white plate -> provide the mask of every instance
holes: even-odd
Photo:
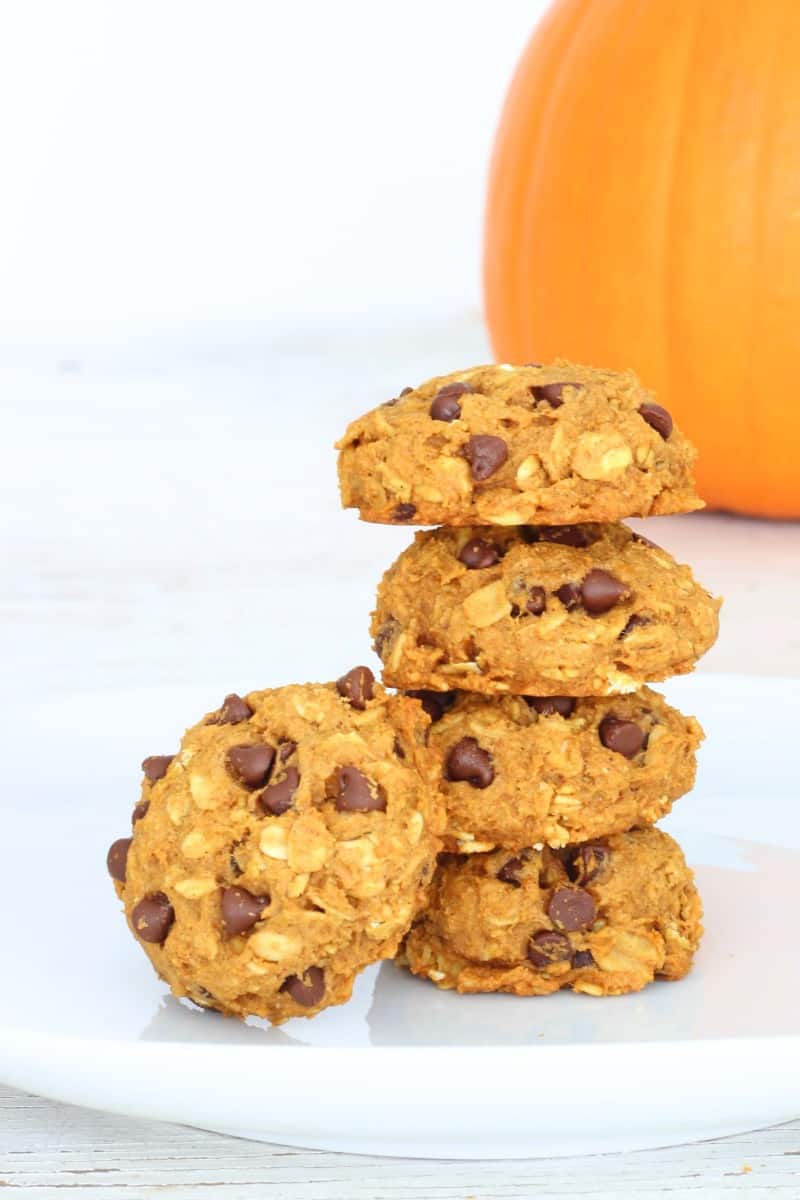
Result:
[[[566,994],[540,999],[445,994],[386,963],[363,974],[350,1004],[273,1030],[257,1022],[239,1024],[169,998],[125,928],[103,864],[108,843],[123,832],[137,790],[138,762],[145,754],[169,751],[184,722],[217,703],[227,686],[52,698],[38,703],[9,703],[2,715],[7,741],[3,834],[0,844],[0,927],[5,986],[0,990],[0,1077],[4,1082],[63,1100],[143,1117],[161,1118],[288,1144],[371,1153],[474,1158],[572,1154],[649,1147],[719,1135],[792,1118],[800,1113],[800,1040],[797,1011],[800,969],[796,940],[800,846],[795,759],[800,702],[798,681],[697,675],[664,688],[686,711],[697,711],[709,732],[698,788],[666,826],[679,835],[698,875],[706,906],[707,933],[693,974],[680,984],[659,983],[634,996],[603,1000]]]

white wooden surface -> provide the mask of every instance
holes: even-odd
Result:
[[[165,1124],[135,1121],[47,1102],[0,1088],[0,1186],[29,1199],[63,1195],[64,1200],[127,1200],[151,1197],[201,1197],[206,1200],[247,1200],[251,1197],[290,1200],[548,1200],[552,1197],[579,1197],[583,1200],[611,1200],[616,1197],[703,1198],[746,1196],[752,1200],[779,1197],[795,1200],[800,1193],[800,1122],[741,1137],[654,1151],[563,1160],[515,1161],[494,1163],[384,1159],[267,1146]]]
[[[237,691],[271,681],[269,643],[289,637],[296,649],[296,679],[329,677],[369,654],[365,625],[376,578],[407,540],[408,531],[359,526],[351,514],[338,513],[331,443],[349,416],[429,374],[489,357],[476,316],[440,328],[334,329],[321,334],[216,328],[104,345],[0,346],[0,402],[4,432],[0,446],[0,659],[17,694],[32,690],[97,692],[116,686],[226,679]],[[27,1197],[151,1197],[285,1197],[300,1200],[452,1200],[576,1196],[589,1200],[629,1197],[800,1196],[800,1124],[698,1146],[577,1160],[481,1164],[371,1159],[292,1150],[69,1108],[0,1088],[0,1187]],[[702,582],[726,595],[723,636],[701,669],[800,676],[800,639],[795,618],[800,572],[800,527],[705,515],[650,522],[647,534],[695,565]],[[344,618],[330,621],[331,606]]]

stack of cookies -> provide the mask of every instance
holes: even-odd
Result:
[[[690,475],[693,450],[634,377],[557,362],[550,366],[483,366],[431,381],[354,421],[340,445],[342,500],[369,521],[430,524],[387,572],[379,590],[372,630],[389,693],[361,666],[334,681],[231,694],[185,733],[177,752],[146,757],[130,835],[113,842],[106,861],[131,931],[172,991],[206,1009],[278,1022],[347,1001],[358,973],[370,963],[393,957],[447,989],[543,994],[566,986],[598,996],[639,989],[658,975],[676,979],[687,972],[701,933],[699,899],[678,845],[652,826],[693,783],[701,729],[645,684],[690,670],[716,637],[718,605],[670,555],[616,521],[627,516],[689,511],[700,506]]]
[[[701,934],[701,905],[678,844],[653,826],[693,784],[701,728],[645,684],[690,671],[716,638],[718,603],[664,550],[619,522],[626,517],[685,512],[702,507],[691,477],[694,450],[634,376],[558,362],[549,365],[483,366],[432,380],[353,421],[339,447],[342,500],[370,522],[430,524],[388,570],[380,586],[372,629],[386,684],[419,699],[433,722],[427,740],[445,807],[444,847],[427,905],[403,943],[400,957],[413,972],[461,992],[508,991],[529,996],[568,987],[597,996],[639,989],[657,976],[674,979],[687,973]]]

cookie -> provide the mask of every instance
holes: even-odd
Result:
[[[342,504],[359,510],[361,518],[371,522],[461,525],[561,524],[691,511],[702,507],[691,473],[696,452],[664,410],[631,372],[616,373],[557,360],[550,365],[482,365],[431,380],[354,420],[338,444]]]
[[[511,850],[542,843],[557,847],[652,824],[669,812],[673,802],[692,788],[696,770],[695,753],[704,735],[698,722],[668,705],[660,694],[646,688],[626,696],[590,698],[512,696],[484,697],[474,693],[416,693],[433,719],[428,737],[446,807],[445,849],[461,853],[487,852],[498,845]]]
[[[688,672],[717,637],[719,602],[695,582],[688,567],[678,565],[671,556],[625,526],[592,524],[579,526],[441,529],[420,532],[384,575],[371,625],[375,648],[384,665],[384,682],[401,689],[466,690],[488,694],[603,695],[634,691],[645,682]]]
[[[466,857],[445,856],[435,879],[428,908],[409,934],[399,959],[416,974],[459,992],[509,992],[519,995],[544,995],[566,988],[596,996],[638,991],[657,977],[676,980],[687,974],[702,934],[702,908],[692,875],[676,842],[660,830],[648,829],[620,834],[560,851],[530,849],[513,856],[504,851]]]
[[[336,684],[294,685],[227,698],[221,708],[187,731],[177,755],[145,759],[142,798],[135,811],[132,839],[122,839],[111,847],[108,864],[132,932],[174,994],[237,1017],[256,1015],[277,1023],[293,1016],[309,1016],[348,999],[356,974],[368,964],[393,955],[426,896],[440,843],[442,800],[430,778],[425,740],[428,718],[416,700],[384,693],[366,668],[356,668]]]

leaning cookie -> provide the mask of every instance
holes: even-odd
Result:
[[[441,798],[429,779],[425,741],[428,718],[415,700],[382,692],[366,668],[356,668],[335,685],[298,685],[228,697],[221,708],[187,731],[177,755],[145,759],[142,799],[135,809],[133,836],[112,845],[108,864],[132,931],[173,993],[232,1016],[262,1016],[275,1023],[348,1000],[356,974],[369,963],[392,956],[425,898],[435,864],[443,818]]]
[[[692,511],[702,506],[691,473],[695,452],[664,409],[630,372],[618,373],[557,360],[551,364],[481,366],[435,378],[354,420],[339,443],[339,476],[343,506],[358,508],[362,519],[373,522],[460,525],[549,523],[558,524]]]
[[[688,672],[717,638],[719,602],[696,583],[688,567],[677,564],[669,554],[621,524],[579,526],[442,529],[420,532],[385,574],[379,589],[372,627],[375,647],[384,664],[383,682],[402,689],[467,690],[488,694],[603,695],[633,691],[648,681]]]
[[[702,933],[702,908],[692,875],[677,844],[661,830],[649,829],[609,837],[561,851],[528,850],[512,857],[505,850],[466,858],[446,856],[437,874],[428,908],[408,936],[399,959],[416,974],[459,992],[509,992],[524,996],[548,994],[564,988],[599,996],[638,991],[656,978],[679,979],[689,971]]]
[[[669,812],[673,802],[692,788],[696,770],[696,751],[704,734],[698,722],[668,705],[657,692],[645,688],[626,696],[590,698],[516,696],[484,697],[474,693],[416,692],[433,720],[428,736],[446,806],[445,849],[461,853],[485,852],[499,846],[514,850],[541,843],[557,847],[652,824]]]

